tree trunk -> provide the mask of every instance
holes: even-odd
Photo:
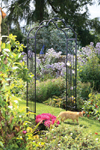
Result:
[[[43,21],[44,17],[44,12],[45,4],[45,0],[35,0],[35,20],[41,22]]]

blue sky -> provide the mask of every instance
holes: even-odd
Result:
[[[89,10],[90,16],[89,18],[94,19],[92,18],[99,17],[100,17],[100,5],[95,4],[91,6],[88,6]]]

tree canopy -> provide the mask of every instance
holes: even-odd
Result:
[[[95,36],[94,34],[91,34],[90,30],[91,28],[95,28],[96,34],[99,30],[99,27],[98,27],[100,23],[99,20],[92,21],[94,20],[89,21],[89,16],[87,4],[91,5],[93,4],[92,0],[63,0],[63,2],[60,0],[3,0],[4,2],[8,2],[9,5],[6,5],[7,11],[7,18],[10,29],[13,22],[13,24],[15,24],[17,30],[20,30],[20,23],[23,19],[28,24],[32,24],[32,22],[36,21],[40,22],[44,20],[45,19],[50,19],[54,17],[58,17],[64,19],[67,25],[69,25],[77,32],[78,36],[78,40],[81,41],[81,45],[84,46],[94,40]],[[83,39],[83,36],[86,37],[86,43]],[[91,21],[92,25],[90,23]],[[95,21],[95,26],[94,24]]]

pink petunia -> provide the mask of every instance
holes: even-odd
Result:
[[[49,120],[51,118],[47,115],[41,115],[41,119],[45,120]]]
[[[38,115],[37,114],[36,119],[41,118],[41,115]]]
[[[42,124],[43,120],[40,118],[39,118],[34,121],[37,123],[41,122]]]
[[[56,116],[53,115],[49,113],[44,113],[40,115],[35,116],[37,117],[36,118],[35,122],[37,123],[41,122],[39,123],[43,123],[44,120],[44,124],[46,127],[50,127],[51,123],[53,126],[54,123],[59,124],[59,120],[56,120]]]
[[[44,125],[47,127],[51,127],[49,126],[53,123],[49,120],[48,120],[44,122]]]

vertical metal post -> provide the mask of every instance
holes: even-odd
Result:
[[[1,29],[2,17],[2,13],[0,8],[0,53],[1,51],[1,39],[2,41],[1,33]]]
[[[35,115],[34,115],[36,119],[36,33],[35,35]]]
[[[28,82],[27,80],[27,84],[26,87],[27,85],[26,92],[27,93],[26,100],[26,111],[28,114]],[[27,46],[27,69],[28,67],[28,45]],[[27,42],[28,44],[28,39],[27,38]]]
[[[67,109],[67,95],[68,97],[67,91],[68,87],[67,86],[67,79],[68,81],[67,77],[67,72],[68,74],[67,69],[68,56],[68,40],[66,36],[66,111]]]
[[[75,33],[75,39],[76,37],[75,44],[75,108],[77,111],[77,99],[76,101],[77,95],[77,35]]]

